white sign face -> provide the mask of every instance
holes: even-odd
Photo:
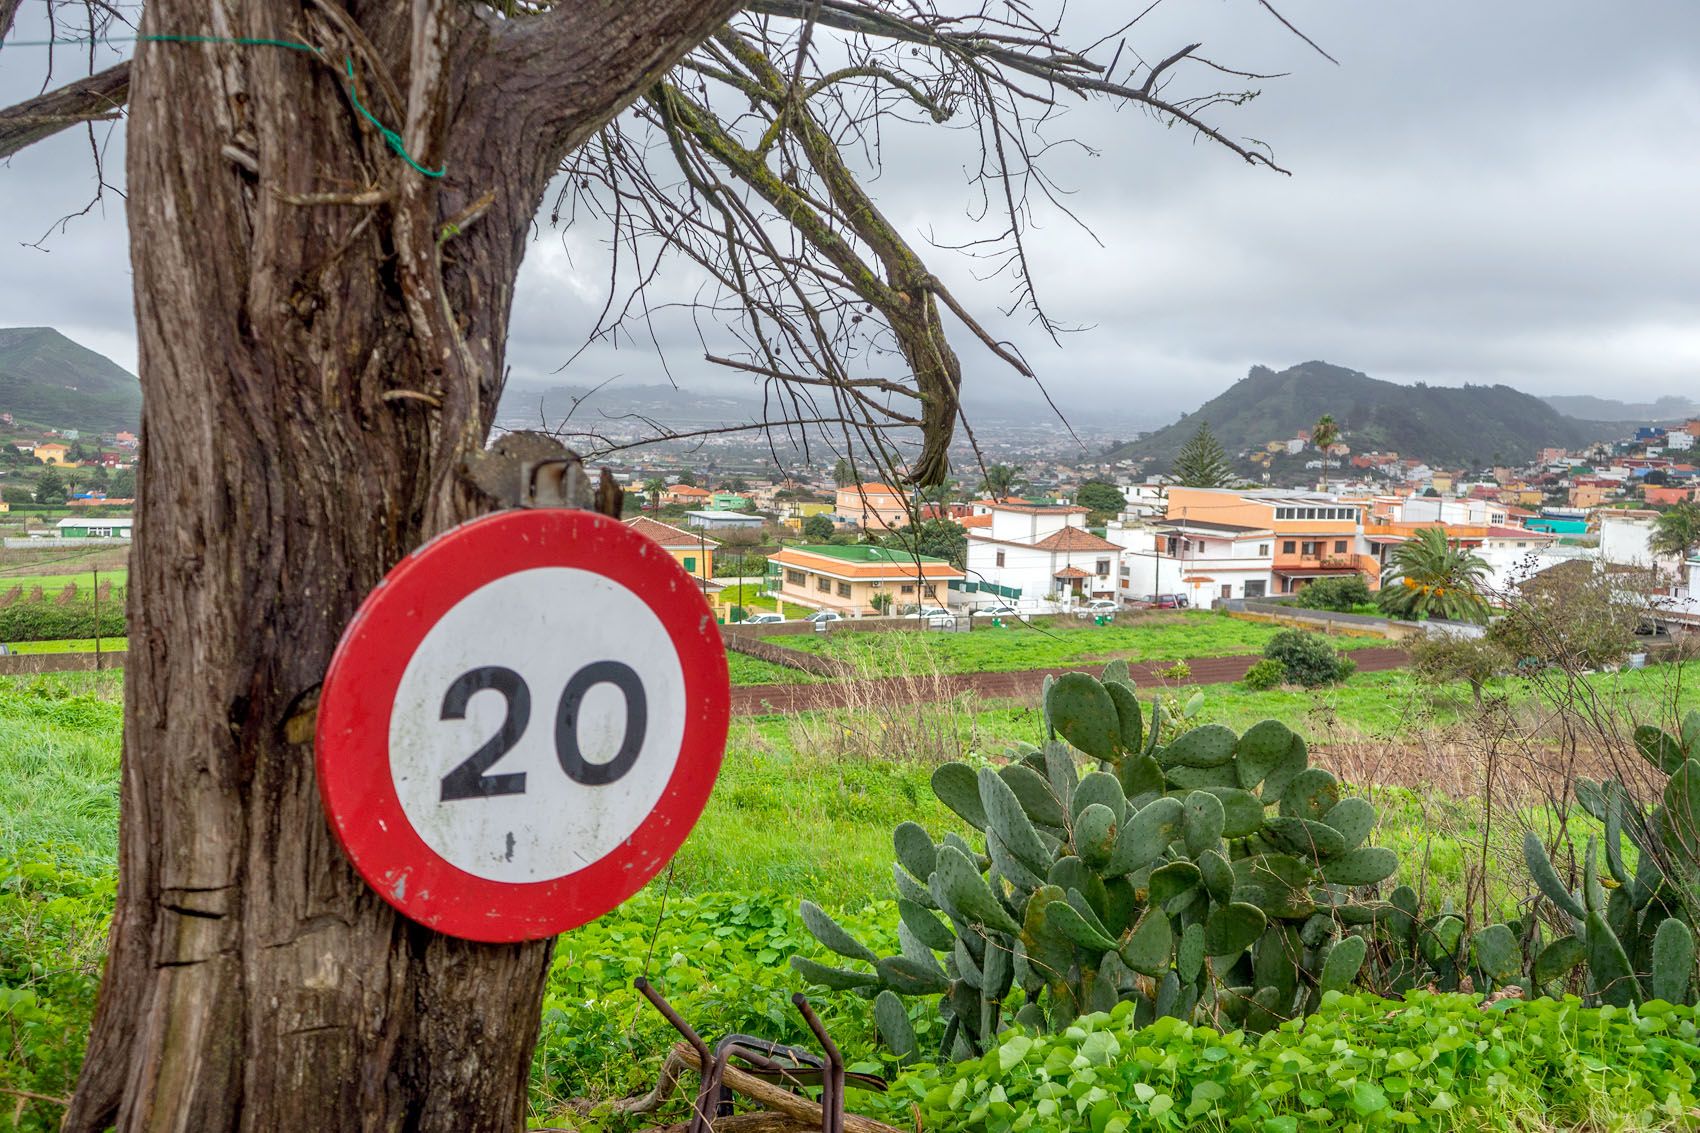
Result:
[[[490,882],[527,883],[561,878],[586,867],[627,840],[657,805],[678,763],[687,713],[684,674],[673,642],[658,616],[634,592],[603,574],[569,567],[540,567],[509,574],[471,591],[434,624],[406,664],[389,719],[390,770],[401,809],[422,840],[453,866]]]

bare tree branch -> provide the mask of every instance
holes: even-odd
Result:
[[[129,96],[129,62],[125,62],[0,111],[0,159],[6,158],[28,146],[83,122],[112,120],[120,114]]]

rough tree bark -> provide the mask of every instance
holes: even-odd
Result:
[[[458,471],[484,437],[500,388],[509,305],[528,229],[555,164],[726,17],[736,0],[628,0],[562,4],[543,14],[502,21],[455,1],[148,0],[143,34],[296,40],[320,49],[151,42],[140,46],[132,72],[128,183],[144,413],[122,779],[120,891],[98,1014],[67,1129],[483,1130],[520,1127],[549,945],[485,946],[434,935],[397,917],[348,867],[319,810],[308,725],[314,691],[355,605],[392,564],[427,537],[487,506]],[[447,170],[439,181],[414,172],[357,112],[351,90],[423,166]]]

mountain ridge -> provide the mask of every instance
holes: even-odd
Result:
[[[1588,421],[1619,423],[1676,423],[1700,414],[1700,400],[1667,395],[1650,402],[1626,402],[1590,395],[1548,395],[1540,398],[1564,416]]]
[[[1166,469],[1202,421],[1207,423],[1230,455],[1262,449],[1267,442],[1295,437],[1299,429],[1310,429],[1323,413],[1332,413],[1353,453],[1382,450],[1444,466],[1528,461],[1544,447],[1577,447],[1595,439],[1596,425],[1564,416],[1540,398],[1504,385],[1450,387],[1394,383],[1315,359],[1278,371],[1256,364],[1243,379],[1190,414],[1109,454],[1109,459],[1150,458]]]
[[[45,427],[99,433],[140,428],[141,390],[138,378],[99,353],[81,345],[52,327],[0,327],[0,411],[11,413],[19,421]]]

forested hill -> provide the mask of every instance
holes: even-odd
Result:
[[[50,327],[0,328],[0,412],[9,412],[21,423],[94,433],[139,429],[142,392],[137,377],[105,357],[74,342]]]
[[[1352,452],[1383,451],[1445,467],[1528,460],[1546,446],[1579,446],[1596,439],[1593,425],[1563,416],[1540,399],[1503,385],[1451,387],[1395,384],[1325,362],[1311,361],[1278,372],[1254,365],[1247,377],[1191,414],[1114,452],[1113,459],[1152,457],[1165,469],[1202,422],[1207,422],[1231,458],[1310,428],[1324,414],[1332,414]]]

